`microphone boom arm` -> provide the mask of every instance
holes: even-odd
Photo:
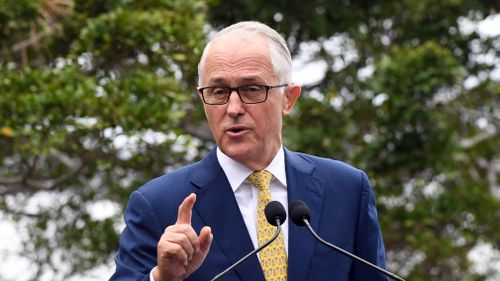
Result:
[[[249,253],[237,262],[232,265],[222,272],[210,280],[213,281],[220,280],[222,277],[235,268],[248,259],[253,255],[260,251],[274,241],[278,237],[281,232],[281,223],[279,218],[277,218],[276,221],[276,225],[277,229],[274,235],[271,239],[267,241],[251,252]]]
[[[326,246],[335,250],[343,254],[372,268],[394,279],[395,280],[402,281],[406,281],[400,277],[369,262],[361,258],[354,255],[347,251],[328,242],[323,239],[314,231],[310,225],[309,221],[305,218],[303,218],[303,221],[313,236],[319,241]]]

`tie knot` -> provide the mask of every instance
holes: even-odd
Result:
[[[264,190],[269,189],[269,187],[273,174],[265,170],[260,170],[262,171],[257,171],[248,176],[248,180],[253,184],[260,190]]]

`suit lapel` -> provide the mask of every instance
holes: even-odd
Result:
[[[323,180],[313,177],[312,173],[315,167],[312,163],[306,160],[298,154],[289,151],[285,149],[285,157],[288,191],[288,199],[289,203],[295,200],[302,200],[307,203],[311,210],[311,225],[314,229],[318,229],[323,201],[324,196],[325,184]],[[299,227],[290,221],[289,224],[289,235],[288,250],[289,254],[288,281],[298,281],[307,280],[308,269],[311,267],[311,261],[315,242],[313,237],[305,227]]]
[[[200,188],[197,201],[194,207],[206,225],[211,226],[214,237],[214,241],[222,250],[228,260],[228,266],[236,262],[254,249],[251,239],[249,235],[230,185],[224,173],[217,160],[214,148],[210,153],[201,163],[201,167],[192,174],[191,182]],[[241,280],[264,280],[263,274],[258,261],[257,257],[254,256],[237,267],[235,271]]]

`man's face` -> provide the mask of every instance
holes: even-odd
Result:
[[[204,105],[206,116],[213,135],[218,146],[228,156],[254,170],[264,169],[274,157],[281,144],[282,115],[287,114],[292,108],[295,101],[300,94],[300,87],[296,86],[291,87],[270,89],[266,102],[255,104],[244,104],[234,90],[227,104],[221,105]],[[269,53],[269,46],[267,40],[261,36],[255,36],[251,38],[225,35],[213,41],[206,55],[200,86],[213,86],[236,87],[244,85],[278,85],[280,81],[274,72]],[[284,88],[285,94],[281,94]]]

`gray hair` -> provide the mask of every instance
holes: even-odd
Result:
[[[263,35],[268,40],[271,62],[275,73],[280,81],[279,83],[291,83],[292,75],[292,62],[290,52],[284,39],[277,31],[262,23],[255,21],[243,21],[227,27],[216,33],[215,35],[205,47],[202,56],[198,65],[198,84],[201,85],[201,73],[202,75],[207,52],[212,42],[217,38],[233,32],[237,32],[246,36],[258,34]]]

